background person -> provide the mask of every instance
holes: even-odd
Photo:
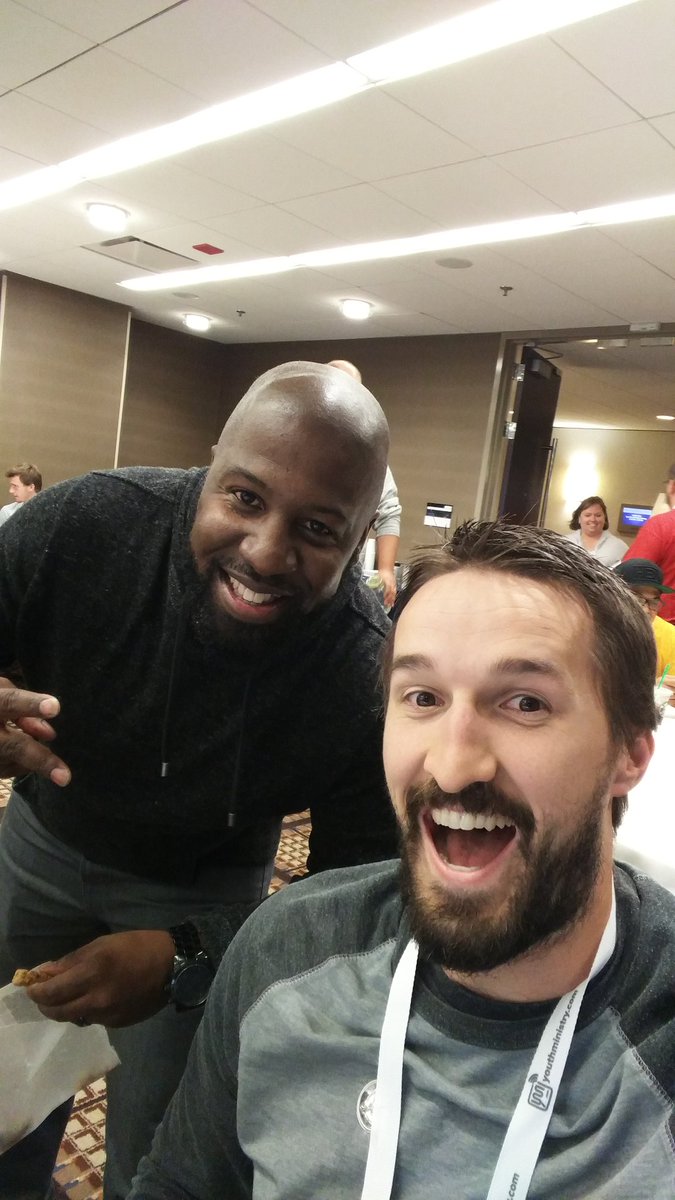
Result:
[[[29,691],[13,691],[8,678],[0,681],[0,776],[19,776],[0,828],[0,970],[5,983],[15,968],[53,960],[53,978],[27,991],[49,1018],[107,1024],[122,1063],[108,1078],[106,1199],[121,1200],[181,1075],[212,973],[205,951],[213,963],[250,906],[266,895],[283,815],[311,809],[310,871],[385,858],[397,851],[381,762],[381,723],[376,696],[379,652],[390,620],[363,583],[357,559],[380,495],[388,451],[387,424],[378,403],[358,382],[324,365],[300,362],[282,365],[258,379],[228,419],[209,470],[133,469],[95,472],[51,487],[0,530],[0,665],[20,664]],[[0,1159],[1,1200],[44,1198],[67,1114],[63,1111]]]
[[[217,977],[183,1080],[136,1181],[130,1200],[234,1200],[360,1196],[367,1159],[382,1200],[390,1194],[410,1200],[446,1200],[449,1192],[459,1197],[535,1196],[540,1200],[671,1198],[675,1189],[675,1157],[671,1132],[675,1103],[675,897],[638,872],[613,864],[613,842],[628,792],[641,778],[653,751],[655,650],[649,627],[621,583],[589,556],[550,530],[471,522],[457,530],[447,548],[421,554],[398,601],[387,657],[388,697],[384,745],[385,772],[401,831],[403,863],[344,871],[279,892],[238,934]],[[506,1135],[515,1110],[523,1122],[515,1148]],[[392,1153],[383,1160],[374,1156],[392,1130]],[[398,1130],[396,1086],[402,1075],[402,1112]]]
[[[675,627],[662,619],[659,615],[664,595],[673,595],[675,589],[665,586],[663,582],[663,574],[659,566],[646,559],[632,558],[619,563],[615,568],[615,573],[624,581],[646,611],[651,621],[657,649],[657,669],[656,678],[660,679],[667,668],[675,683]]]
[[[663,572],[663,579],[670,589],[675,589],[675,462],[669,469],[665,489],[666,499],[670,510],[651,517],[639,530],[630,548],[624,557],[627,561],[634,558],[647,559],[657,564]],[[660,612],[661,618],[675,625],[675,594],[667,594],[664,600]]]
[[[566,535],[569,540],[582,547],[589,553],[607,566],[614,566],[624,556],[628,544],[608,531],[609,524],[607,510],[604,500],[598,496],[591,496],[584,499],[575,510],[570,521],[571,534]]]
[[[12,499],[11,503],[0,508],[0,526],[19,510],[20,506],[42,490],[42,476],[38,468],[31,464],[24,463],[10,468],[5,472],[5,476],[9,481],[8,491]]]
[[[400,539],[400,521],[402,510],[394,477],[387,465],[384,483],[371,533],[376,538],[376,552],[375,565],[384,586],[383,603],[388,610],[395,603],[397,588],[396,583],[395,568]],[[347,360],[333,360],[326,365],[342,370],[358,381],[362,381],[361,373],[356,366]]]

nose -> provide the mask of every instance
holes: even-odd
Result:
[[[497,758],[491,742],[485,719],[471,706],[453,701],[439,721],[433,723],[433,737],[427,748],[424,769],[446,793],[457,793],[474,782],[491,782],[495,777],[497,769]]]
[[[241,554],[253,571],[263,578],[286,574],[295,571],[298,566],[298,553],[290,531],[283,520],[277,519],[271,514],[264,514],[256,518],[240,544]]]

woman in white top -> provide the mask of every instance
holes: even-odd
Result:
[[[609,522],[606,505],[600,496],[590,496],[583,500],[575,510],[570,521],[570,528],[573,532],[566,537],[586,549],[590,554],[609,567],[616,565],[623,557],[628,548],[628,544],[608,531]]]

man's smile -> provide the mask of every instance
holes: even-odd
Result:
[[[513,850],[518,840],[516,824],[511,818],[498,812],[470,813],[455,803],[451,806],[434,807],[423,811],[420,821],[427,856],[434,873],[440,876],[440,882],[458,884],[453,875],[462,875],[461,885],[477,885],[487,881],[487,876],[502,866]]]
[[[243,621],[258,621],[263,622],[276,619],[292,600],[291,593],[269,583],[251,579],[239,571],[236,575],[224,567],[216,565],[213,582],[216,600],[220,603],[233,615]]]

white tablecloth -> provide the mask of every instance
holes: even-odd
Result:
[[[669,707],[655,736],[656,750],[645,776],[638,786],[629,793],[627,812],[618,831],[615,847],[615,858],[635,865],[675,893],[675,708]]]

